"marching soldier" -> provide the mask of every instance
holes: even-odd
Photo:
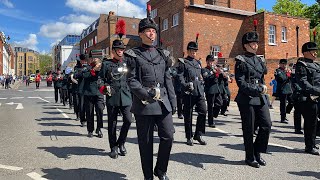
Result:
[[[68,67],[67,70],[69,71],[68,78],[68,83],[67,88],[69,104],[69,109],[72,109],[73,105],[73,81],[72,82],[71,77],[73,77],[74,72],[73,72],[71,67]]]
[[[88,67],[86,58],[84,54],[81,54],[80,57],[80,61],[78,61],[76,66],[75,67],[75,73],[74,77],[77,82],[78,86],[77,86],[78,112],[79,110],[78,116],[80,119],[81,127],[83,127],[85,126],[87,121],[86,118],[86,111],[85,107],[83,90],[85,81],[83,77],[83,72],[87,70],[87,66]]]
[[[260,153],[266,152],[271,128],[271,122],[269,108],[266,95],[267,93],[267,87],[265,84],[264,76],[267,72],[264,60],[256,56],[256,53],[258,49],[258,44],[259,38],[257,32],[247,32],[242,38],[242,44],[245,51],[244,55],[239,55],[236,57],[235,72],[235,78],[239,89],[235,101],[237,102],[241,117],[244,143],[246,155],[246,164],[253,167],[259,168],[260,165],[265,166],[266,162],[261,157]],[[259,128],[258,135],[253,143],[253,134],[255,124]]]
[[[224,92],[225,92],[223,96],[223,104],[221,108],[221,115],[226,116],[227,116],[226,112],[230,103],[230,97],[231,95],[229,87],[229,83],[232,82],[232,81],[229,74],[226,72],[224,71],[227,71],[226,68],[223,68],[223,78]]]
[[[61,71],[59,70],[56,71],[58,72],[54,75],[53,79],[54,85],[55,102],[56,104],[58,101],[58,93],[60,96],[60,103],[62,103],[62,93],[61,89],[62,85],[62,81],[63,77],[62,78]]]
[[[214,118],[217,118],[222,104],[222,99],[220,90],[218,82],[218,79],[221,72],[219,68],[217,66],[217,61],[212,55],[208,55],[206,58],[207,65],[206,67],[202,69],[202,73],[204,80],[204,89],[206,96],[207,103],[208,109],[208,123],[209,127],[215,128],[215,125]]]
[[[70,79],[72,84],[71,87],[73,103],[74,112],[76,115],[76,119],[77,121],[80,120],[80,106],[79,102],[78,89],[79,84],[78,80],[75,78],[79,67],[81,67],[81,65],[80,60],[77,60],[77,63],[75,67],[74,68],[74,72],[70,75]]]
[[[125,51],[125,57],[128,63],[128,71],[127,78],[128,84],[133,95],[133,101],[131,111],[135,116],[140,154],[144,178],[149,180],[153,179],[153,174],[162,180],[167,180],[169,179],[166,174],[173,141],[173,137],[174,131],[172,115],[175,113],[177,104],[169,68],[171,67],[172,63],[169,57],[169,51],[154,47],[153,44],[157,36],[157,25],[150,16],[151,7],[148,7],[148,17],[141,20],[139,24],[139,35],[142,41],[142,46]],[[156,166],[153,171],[153,131],[155,123],[158,128],[158,136],[160,137],[160,141]]]
[[[62,81],[62,88],[61,86],[62,94],[62,102],[65,107],[66,103],[66,102],[68,98],[68,89],[69,81],[68,83],[69,75],[69,71],[66,72],[64,69],[63,73],[64,75]]]
[[[173,81],[173,83],[175,91],[177,103],[177,114],[179,119],[183,119],[184,118],[183,115],[183,97],[182,86],[179,80],[179,78],[177,72],[177,67],[172,67],[171,69],[171,73]]]
[[[112,51],[113,59],[108,61],[104,61],[102,69],[102,76],[104,79],[105,85],[100,89],[103,94],[106,94],[106,103],[108,115],[108,127],[109,143],[111,150],[110,156],[117,159],[118,155],[125,156],[127,152],[125,146],[124,146],[130,126],[132,122],[132,113],[130,112],[132,101],[131,93],[126,81],[127,67],[127,62],[123,58],[123,53],[125,49],[124,44],[122,40],[114,40],[112,46]],[[119,110],[122,114],[123,118],[123,124],[120,133],[119,138],[116,137],[117,131],[117,119]],[[119,147],[119,152],[117,151]]]
[[[93,136],[94,126],[94,110],[96,111],[97,121],[97,127],[95,132],[99,138],[103,138],[103,134],[101,130],[103,127],[103,117],[104,103],[104,99],[103,95],[99,92],[99,87],[103,86],[100,84],[102,80],[100,78],[100,72],[102,64],[101,60],[98,58],[93,58],[93,62],[91,62],[90,66],[86,67],[83,73],[84,82],[83,91],[85,106],[87,123],[88,137],[92,137]]]
[[[296,64],[296,78],[297,82],[301,88],[301,98],[300,96],[301,101],[298,105],[300,109],[304,119],[304,126],[305,148],[305,152],[311,154],[315,155],[319,155],[315,142],[316,136],[316,132],[318,112],[318,106],[317,104],[319,100],[320,92],[320,64],[313,61],[317,58],[317,52],[318,48],[316,43],[312,42],[306,42],[302,47],[303,58],[300,58]]]
[[[202,139],[202,135],[205,134],[205,130],[206,112],[207,110],[205,102],[204,93],[204,83],[203,78],[201,72],[201,66],[195,58],[198,48],[197,39],[196,42],[192,41],[188,43],[187,52],[188,56],[185,58],[180,58],[179,61],[178,73],[179,77],[179,81],[181,82],[184,92],[184,120],[185,130],[187,141],[187,145],[193,146],[193,142],[192,138],[197,141],[202,145],[208,144]],[[198,114],[195,133],[193,136],[192,125],[192,116],[193,108],[196,104]],[[198,40],[198,34],[197,37]]]
[[[287,66],[287,60],[285,59],[281,59],[279,62],[279,68],[275,71],[274,75],[277,82],[277,95],[279,96],[280,100],[280,107],[281,123],[288,123],[288,121],[286,117],[286,106],[288,98],[290,100],[292,92],[291,85],[291,71]]]
[[[293,93],[292,94],[292,100],[294,108],[294,124],[295,134],[302,134],[304,133],[300,130],[302,129],[301,126],[302,119],[301,117],[302,115],[298,105],[301,101],[301,88],[297,82],[295,75],[295,65],[293,65],[293,68],[291,74],[291,84]]]

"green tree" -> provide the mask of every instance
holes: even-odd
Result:
[[[277,0],[275,5],[272,8],[275,13],[282,14],[287,14],[291,16],[304,17],[304,13],[306,8],[307,8],[307,5],[302,3],[301,0]]]
[[[45,55],[41,54],[40,56],[39,54],[39,66],[40,74],[42,74],[43,75],[52,70],[52,62],[53,60],[51,56],[49,55]]]
[[[305,9],[304,16],[305,17],[310,19],[310,29],[312,29],[318,25],[319,24],[320,12],[320,7],[319,3],[316,3],[314,4],[310,6],[309,6]]]
[[[262,8],[260,9],[259,10],[258,8],[257,13],[266,12],[267,12],[266,9]]]

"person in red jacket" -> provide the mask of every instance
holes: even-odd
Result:
[[[39,85],[40,85],[41,78],[39,70],[37,70],[36,73],[37,73],[35,79],[36,85],[36,89],[39,89]]]

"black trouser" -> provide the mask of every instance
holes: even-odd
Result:
[[[78,94],[74,92],[73,91],[72,96],[73,101],[74,113],[75,113],[77,118],[81,117],[80,116],[80,113],[79,115],[80,111],[80,102],[79,98],[80,98]]]
[[[5,89],[8,89],[9,87],[9,83],[5,83]]]
[[[85,94],[84,98],[86,114],[87,126],[87,130],[90,134],[91,133],[94,131],[94,110],[96,111],[97,121],[97,129],[99,129],[103,128],[103,118],[104,102],[104,98],[101,94],[101,96],[94,95],[96,96],[86,96]]]
[[[29,80],[26,80],[26,86],[29,86],[30,82]]]
[[[294,104],[294,125],[295,131],[301,131],[302,127],[301,129],[301,118],[302,120],[301,115],[302,115],[301,112],[300,105],[299,107],[298,103],[301,103],[299,102],[296,103],[298,104]]]
[[[208,123],[209,125],[213,125],[214,123],[214,118],[218,117],[219,113],[222,103],[222,98],[220,94],[221,93],[216,93],[218,94],[206,94],[206,97],[208,109]]]
[[[192,124],[192,118],[193,108],[195,104],[198,108],[198,115],[197,120],[195,134],[193,135],[198,136],[204,134],[205,134],[205,129],[206,113],[207,109],[205,101],[205,99],[203,96],[199,96],[185,95],[184,98],[184,121],[186,137],[187,139],[191,139],[193,137]]]
[[[82,94],[77,94],[78,96],[79,104],[78,102],[79,106],[79,108],[80,114],[79,112],[80,118],[80,122],[84,122],[88,121],[86,119],[86,107],[84,101],[84,95]]]
[[[280,109],[281,121],[284,121],[286,118],[286,114],[287,110],[286,112],[287,100],[291,99],[290,98],[291,94],[285,94],[279,93],[278,96],[279,94],[280,102]]]
[[[162,172],[167,172],[167,170],[171,149],[172,147],[174,130],[172,116],[171,112],[167,112],[160,115],[135,115],[137,130],[138,141],[141,161],[144,177],[147,179],[153,177],[153,136],[155,123],[158,128],[158,135],[160,139],[159,149],[158,150],[158,155],[155,170],[159,170]]]
[[[39,81],[36,81],[36,87],[38,90],[40,83]]]
[[[73,94],[71,89],[68,89],[68,93],[69,103],[69,107],[72,108],[73,104]]]
[[[222,97],[223,103],[221,107],[221,114],[225,114],[225,112],[226,112],[228,107],[230,103],[230,95],[226,94],[223,94]]]
[[[181,92],[176,92],[177,106],[177,112],[178,116],[181,116],[183,113],[183,93]]]
[[[304,129],[305,145],[306,147],[305,148],[309,150],[313,148],[315,146],[316,132],[317,124],[318,110],[318,106],[316,102],[312,102],[311,100],[309,100],[302,102],[298,103],[299,109],[301,109],[301,112],[304,119]]]
[[[58,93],[60,96],[60,101],[62,102],[63,97],[62,94],[61,88],[56,88],[58,87],[54,88],[55,98],[55,102],[58,102]]]
[[[257,154],[262,152],[266,152],[268,144],[269,137],[271,129],[271,122],[269,110],[269,106],[267,104],[263,105],[256,105],[256,106],[245,104],[239,104],[238,102],[238,107],[240,112],[242,123],[242,127],[244,143],[246,155],[246,159],[249,160],[254,160],[255,158],[255,153]],[[255,123],[259,128],[258,134],[255,140],[255,142],[253,142],[253,137],[254,127]]]
[[[111,149],[115,146],[126,143],[125,142],[127,137],[128,131],[132,122],[132,113],[130,112],[131,106],[132,105],[128,106],[107,106],[108,120],[108,128],[109,144]],[[121,111],[123,119],[123,124],[121,128],[120,134],[118,139],[118,141],[116,136],[117,132],[117,119],[119,110]]]
[[[66,89],[62,89],[62,101],[63,105],[65,105],[68,98],[68,90]]]

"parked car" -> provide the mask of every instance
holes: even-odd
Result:
[[[31,74],[30,77],[29,82],[31,83],[35,81],[36,74],[35,76],[35,74]]]

